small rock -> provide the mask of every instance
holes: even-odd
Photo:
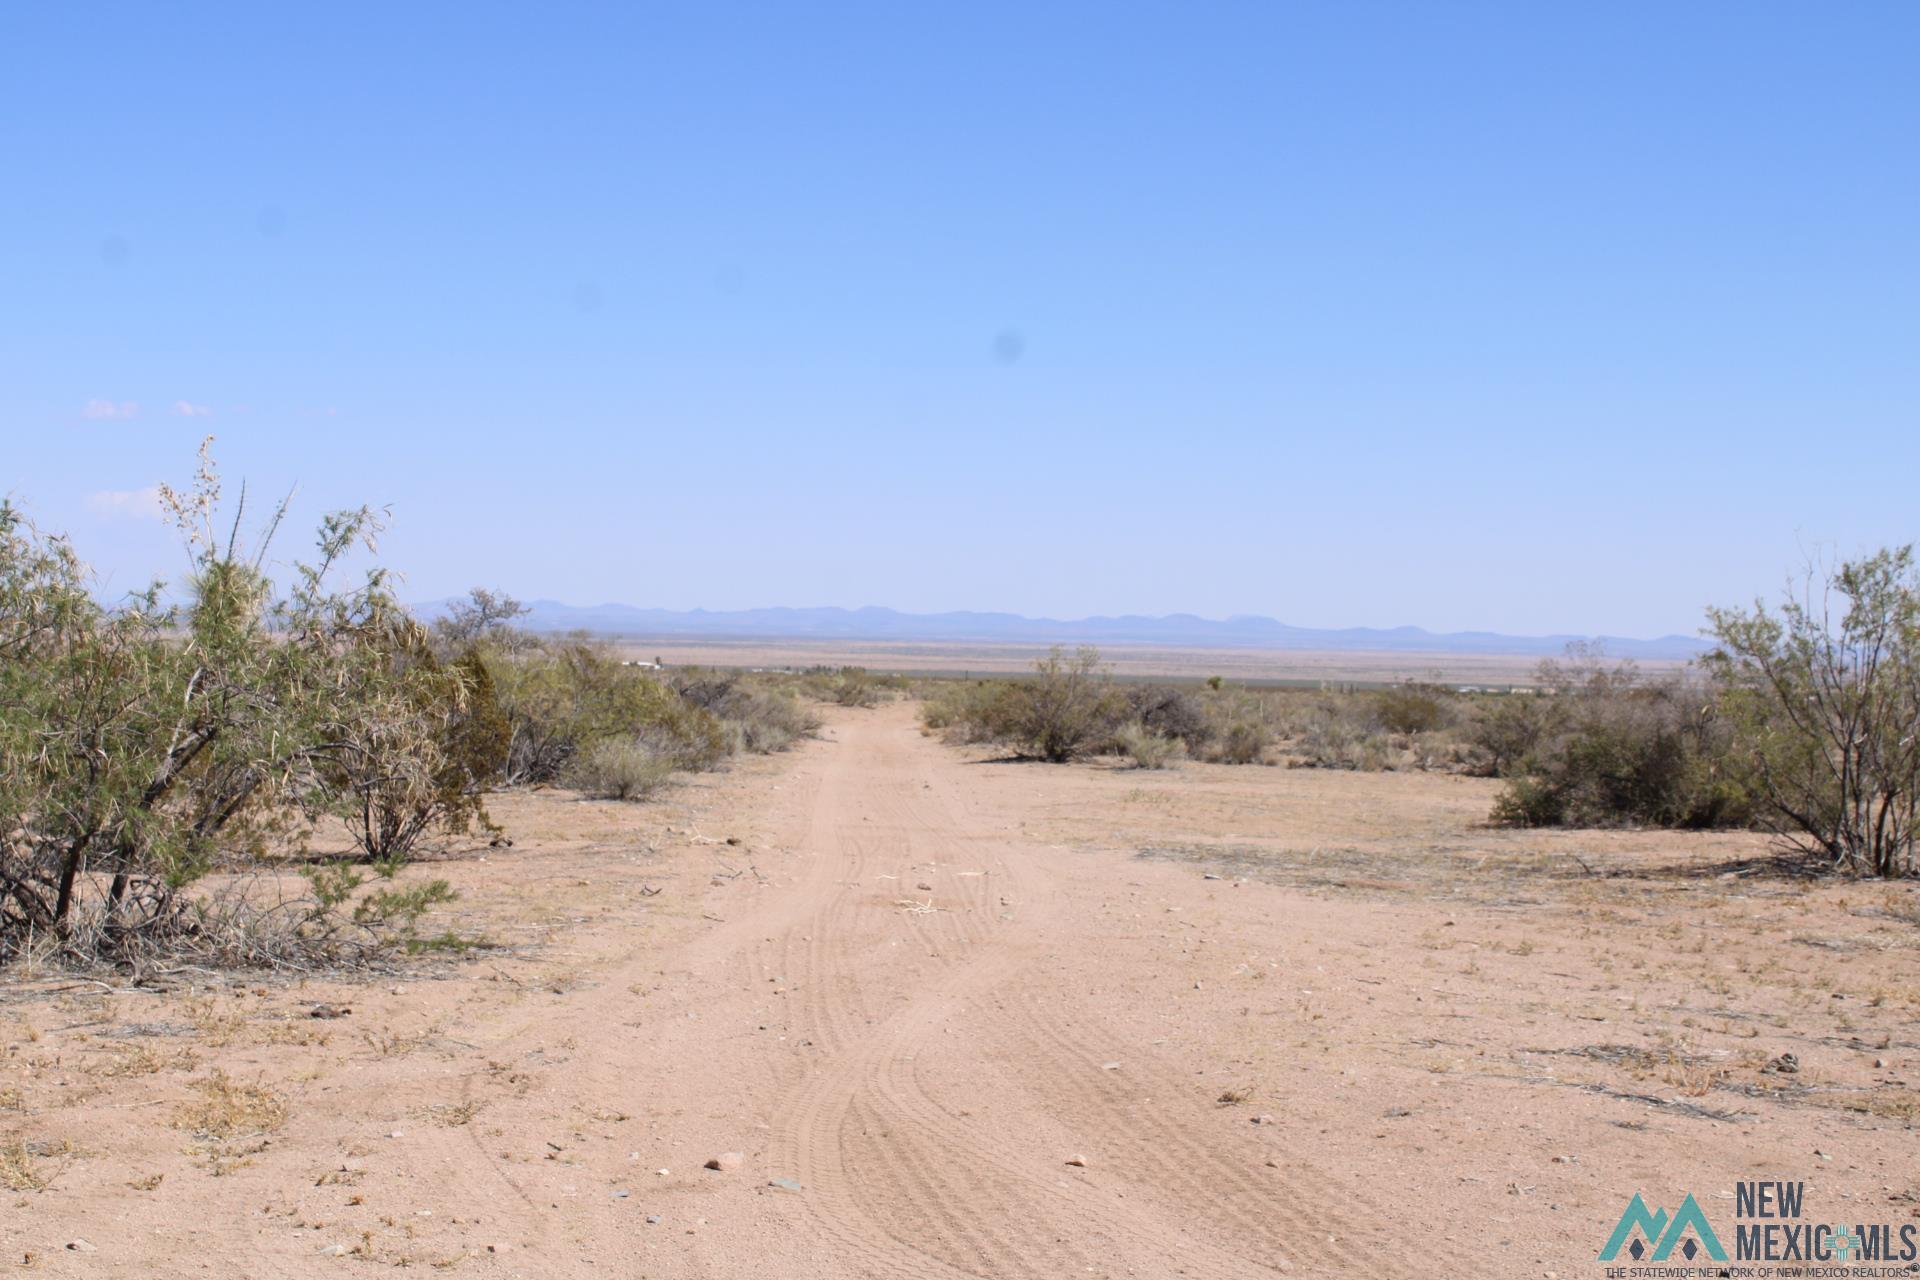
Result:
[[[336,1019],[350,1015],[351,1011],[350,1006],[339,1006],[323,1003],[310,1007],[309,1016],[316,1019]]]
[[[1069,1166],[1083,1168],[1087,1166],[1087,1159],[1082,1155],[1077,1154],[1069,1156],[1064,1163]]]
[[[1252,1118],[1251,1122],[1255,1125],[1271,1125],[1275,1123],[1273,1117],[1269,1114],[1261,1114]]]
[[[666,1168],[660,1168],[655,1171],[656,1176],[665,1177],[670,1175],[670,1169]]]
[[[1102,1064],[1102,1070],[1111,1071],[1120,1069],[1122,1064],[1118,1061],[1113,1061]]]
[[[506,1252],[510,1249],[510,1245],[503,1243],[491,1243],[486,1246],[486,1251],[491,1254],[501,1254]]]
[[[628,1189],[617,1189],[612,1192],[612,1198],[617,1199],[625,1199],[630,1197],[631,1193]]]
[[[1795,1054],[1791,1052],[1784,1052],[1772,1059],[1763,1067],[1763,1071],[1782,1074],[1797,1074],[1800,1070],[1800,1064]]]
[[[803,1186],[794,1179],[781,1177],[770,1180],[768,1186],[772,1188],[793,1192],[800,1192]]]
[[[1888,1064],[1886,1058],[1876,1058],[1872,1065],[1877,1069],[1885,1069]]]
[[[741,1153],[729,1151],[718,1154],[705,1162],[705,1169],[723,1172],[730,1172],[735,1171],[742,1167],[744,1159]]]
[[[339,1243],[334,1243],[320,1249],[319,1253],[323,1256],[336,1257],[345,1255],[348,1251],[347,1246]]]
[[[650,1225],[659,1225],[662,1221],[661,1215],[647,1215],[646,1222]]]
[[[89,1253],[97,1251],[97,1247],[83,1238],[76,1238],[66,1244],[65,1248],[70,1251],[82,1253]]]
[[[924,881],[917,884],[917,888],[922,891],[932,891],[934,887],[931,883],[925,882]]]

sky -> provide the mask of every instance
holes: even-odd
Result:
[[[530,598],[677,608],[842,605],[1035,613],[1266,614],[1294,624],[1648,635],[1697,632],[1705,605],[1772,595],[1808,556],[1913,540],[1920,469],[1920,5],[1889,3],[1003,3],[225,5],[142,2],[0,9],[0,493],[77,542],[110,593],[183,568],[178,539],[154,517],[153,486],[187,479],[208,433],[230,487],[296,498],[275,562],[293,559],[323,510],[369,502],[392,510],[380,552],[423,602],[487,584]]]

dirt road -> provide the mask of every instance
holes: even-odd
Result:
[[[620,1201],[590,1214],[567,1213],[555,1196],[607,1183],[603,1173],[485,1162],[508,1236],[526,1234],[543,1261],[525,1274],[562,1274],[574,1255],[655,1275],[981,1276],[1136,1275],[1255,1276],[1283,1270],[1400,1274],[1420,1269],[1393,1239],[1390,1202],[1360,1182],[1332,1183],[1314,1169],[1312,1138],[1257,1121],[1260,1111],[1218,1102],[1221,1092],[1170,1041],[1195,1041],[1177,1000],[1133,1028],[1157,970],[1186,971],[1164,921],[1174,910],[1063,848],[1034,843],[976,792],[967,765],[896,710],[844,720],[795,772],[761,840],[789,851],[790,877],[685,949],[678,968],[656,975],[657,955],[600,982],[601,997],[525,1029],[530,1042],[578,1041],[565,1073],[570,1094],[661,1117],[675,1156],[617,1172],[664,1220],[653,1228]],[[435,1155],[471,1178],[487,1144],[448,1139]],[[1206,896],[1193,872],[1165,874],[1190,909]],[[703,1172],[702,1161],[725,1150],[743,1153],[739,1172]],[[622,991],[635,981],[657,990],[650,1014]]]
[[[522,1277],[1581,1276],[1634,1192],[1671,1207],[1690,1191],[1724,1223],[1740,1177],[1808,1178],[1808,1198],[1838,1221],[1908,1221],[1920,1208],[1912,1155],[1920,994],[1911,981],[1913,894],[1704,876],[1558,874],[1683,855],[1711,868],[1755,850],[1752,837],[1502,833],[1481,824],[1492,785],[1471,779],[1190,766],[1169,775],[987,761],[921,736],[910,705],[833,713],[821,741],[691,785],[668,807],[585,803],[553,792],[502,798],[517,849],[442,864],[462,889],[463,926],[509,945],[437,972],[369,983],[240,981],[159,995],[50,980],[52,993],[14,992],[0,1090],[0,1155],[42,1187],[0,1201],[0,1260],[50,1275],[307,1277],[411,1267]],[[216,1095],[239,1107],[217,1141],[179,1108]],[[1782,1050],[1797,1054],[1797,1075],[1770,1073]]]

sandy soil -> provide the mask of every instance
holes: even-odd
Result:
[[[1910,889],[1791,880],[1755,869],[1753,837],[1505,833],[1482,826],[1492,787],[1481,780],[1197,766],[1160,774],[988,761],[920,735],[910,706],[831,712],[822,740],[688,785],[660,806],[596,805],[553,791],[501,798],[514,849],[471,852],[442,866],[465,895],[445,924],[498,944],[462,961],[356,982],[181,975],[166,993],[116,991],[53,974],[0,987],[0,1256],[5,1267],[59,1276],[330,1276],[407,1266],[524,1277],[1481,1275],[1598,1275],[1595,1255],[1632,1192],[1672,1205],[1690,1190],[1717,1213],[1743,1175],[1806,1179],[1813,1212],[1848,1221],[1908,1221],[1920,1208],[1914,1127],[1920,1111],[1920,902]]]

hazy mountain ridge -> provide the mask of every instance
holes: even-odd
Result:
[[[544,599],[532,602],[522,625],[540,632],[583,630],[610,636],[821,639],[880,641],[1137,644],[1258,649],[1559,655],[1574,640],[1598,640],[1611,657],[1678,660],[1695,657],[1711,647],[1701,640],[1676,634],[1649,639],[1608,636],[1517,636],[1481,631],[1437,633],[1416,627],[1319,629],[1293,626],[1265,616],[1237,616],[1218,621],[1184,613],[1157,617],[1134,615],[1061,620],[997,612],[959,611],[917,615],[882,607],[764,608],[726,611],[643,608],[613,603],[582,607]],[[444,611],[444,601],[419,606],[428,618]]]

